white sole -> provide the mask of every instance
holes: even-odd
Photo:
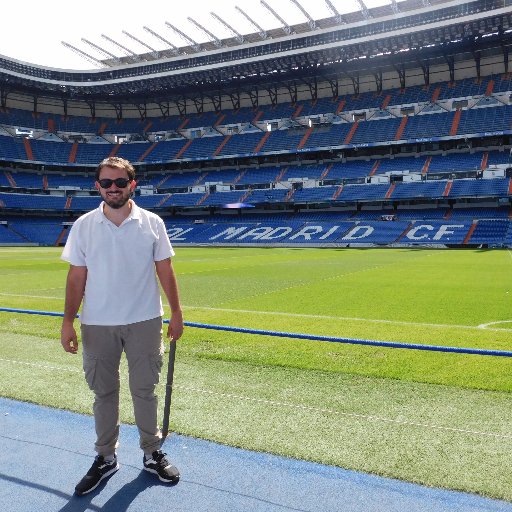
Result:
[[[78,496],[81,496],[89,493],[96,489],[102,481],[106,478],[110,476],[119,470],[119,464],[117,464],[115,468],[112,469],[103,475],[97,483],[91,488],[86,491],[79,493],[78,494],[75,490],[75,494]]]
[[[177,476],[176,479],[170,480],[172,479],[165,479],[160,476],[157,471],[151,468],[144,466],[144,470],[148,471],[149,472],[158,476],[159,480],[165,483],[178,483],[180,478],[180,476]]]

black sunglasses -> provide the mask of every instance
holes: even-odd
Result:
[[[108,179],[106,178],[104,179],[99,179],[98,182],[101,188],[106,189],[110,188],[114,183],[118,188],[126,188],[128,185],[132,180],[123,178],[112,179]]]

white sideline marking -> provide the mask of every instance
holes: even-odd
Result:
[[[254,310],[223,308],[196,306],[182,306],[183,309],[196,310],[214,311],[234,313],[246,313],[264,315],[270,315],[303,318],[352,321],[374,323],[397,325],[404,325],[419,326],[437,328],[454,328],[475,330],[506,331],[512,330],[509,328],[494,328],[489,326],[495,324],[512,322],[512,321],[500,321],[472,326],[453,324],[439,324],[419,322],[411,322],[405,321],[351,317],[320,315],[296,313],[282,312],[273,312]],[[63,300],[64,297],[18,294],[0,292],[0,296],[34,298],[38,298],[52,300]],[[169,309],[168,305],[164,303],[164,308]]]
[[[502,321],[491,322],[479,325],[478,328],[487,329],[488,327],[488,326],[505,323],[512,323],[512,320],[500,320]],[[508,330],[510,329],[502,328],[502,330]]]
[[[440,324],[417,322],[400,321],[396,320],[374,319],[354,317],[333,316],[283,312],[273,312],[241,309],[219,308],[195,306],[183,306],[184,309],[192,309],[218,311],[236,313],[245,313],[265,315],[272,315],[293,317],[319,319],[355,321],[373,323],[380,323],[396,325],[408,325],[429,327],[442,328],[455,328],[477,330],[485,329],[495,331],[507,331],[512,330],[507,328],[488,328],[487,325],[492,325],[492,323],[488,324],[482,324],[478,326],[472,326],[453,324]],[[163,306],[168,308],[168,304]]]
[[[10,276],[24,276],[29,275],[34,276],[34,273],[32,272],[16,272],[14,273],[0,273],[1,277]]]
[[[34,295],[20,294],[14,294],[10,293],[0,292],[0,296],[15,297],[33,298],[37,298],[53,300],[63,300],[64,296],[59,297],[51,296]]]
[[[403,420],[387,418],[376,416],[342,412],[333,410],[283,402],[255,398],[223,393],[184,386],[175,386],[182,390],[211,395],[219,396],[223,398],[235,399],[260,403],[280,407],[285,407],[319,413],[328,414],[380,422],[391,423],[401,425],[440,430],[472,435],[512,439],[512,435],[494,433],[468,430],[451,427],[445,427],[437,425],[414,422]]]
[[[191,392],[223,398],[231,400],[237,400],[263,404],[275,407],[282,407],[315,413],[326,414],[358,419],[426,429],[446,431],[469,435],[491,437],[503,439],[512,439],[512,435],[502,434],[449,427],[397,419],[387,418],[378,416],[350,413],[298,404],[256,398],[233,394],[219,392],[192,387],[178,385],[174,385],[173,388]],[[81,369],[48,365],[44,365],[22,361],[0,358],[1,362],[30,366],[44,369],[82,373]]]
[[[82,370],[77,368],[63,367],[59,366],[45,365],[23,361],[0,358],[0,362],[4,362],[17,364],[36,367],[38,368],[54,370],[73,372],[82,372]]]

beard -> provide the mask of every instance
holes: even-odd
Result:
[[[131,194],[126,194],[126,195],[122,193],[118,196],[114,196],[114,197],[108,195],[108,192],[103,198],[104,202],[110,207],[114,209],[119,209],[123,207],[128,201],[130,198]]]

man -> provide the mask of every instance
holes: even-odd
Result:
[[[170,259],[174,254],[162,219],[153,213],[138,207],[131,198],[136,185],[134,168],[128,161],[117,157],[108,157],[97,166],[95,185],[103,200],[98,208],[81,216],[73,225],[61,258],[70,263],[66,284],[65,307],[61,333],[61,343],[65,351],[75,355],[78,350],[77,335],[73,324],[81,303],[82,311],[80,316],[83,351],[83,366],[86,380],[95,397],[93,410],[97,438],[95,444],[97,455],[91,468],[75,488],[75,494],[82,495],[94,490],[101,481],[119,470],[116,452],[119,434],[119,392],[120,386],[119,367],[122,351],[126,354],[129,371],[129,384],[143,457],[143,468],[157,475],[161,481],[175,485],[179,480],[179,473],[160,449],[161,433],[157,423],[157,399],[155,388],[159,380],[163,360],[162,321],[163,310],[158,280],[169,302],[171,313],[167,334],[173,344],[182,336],[183,321],[175,273]]]

